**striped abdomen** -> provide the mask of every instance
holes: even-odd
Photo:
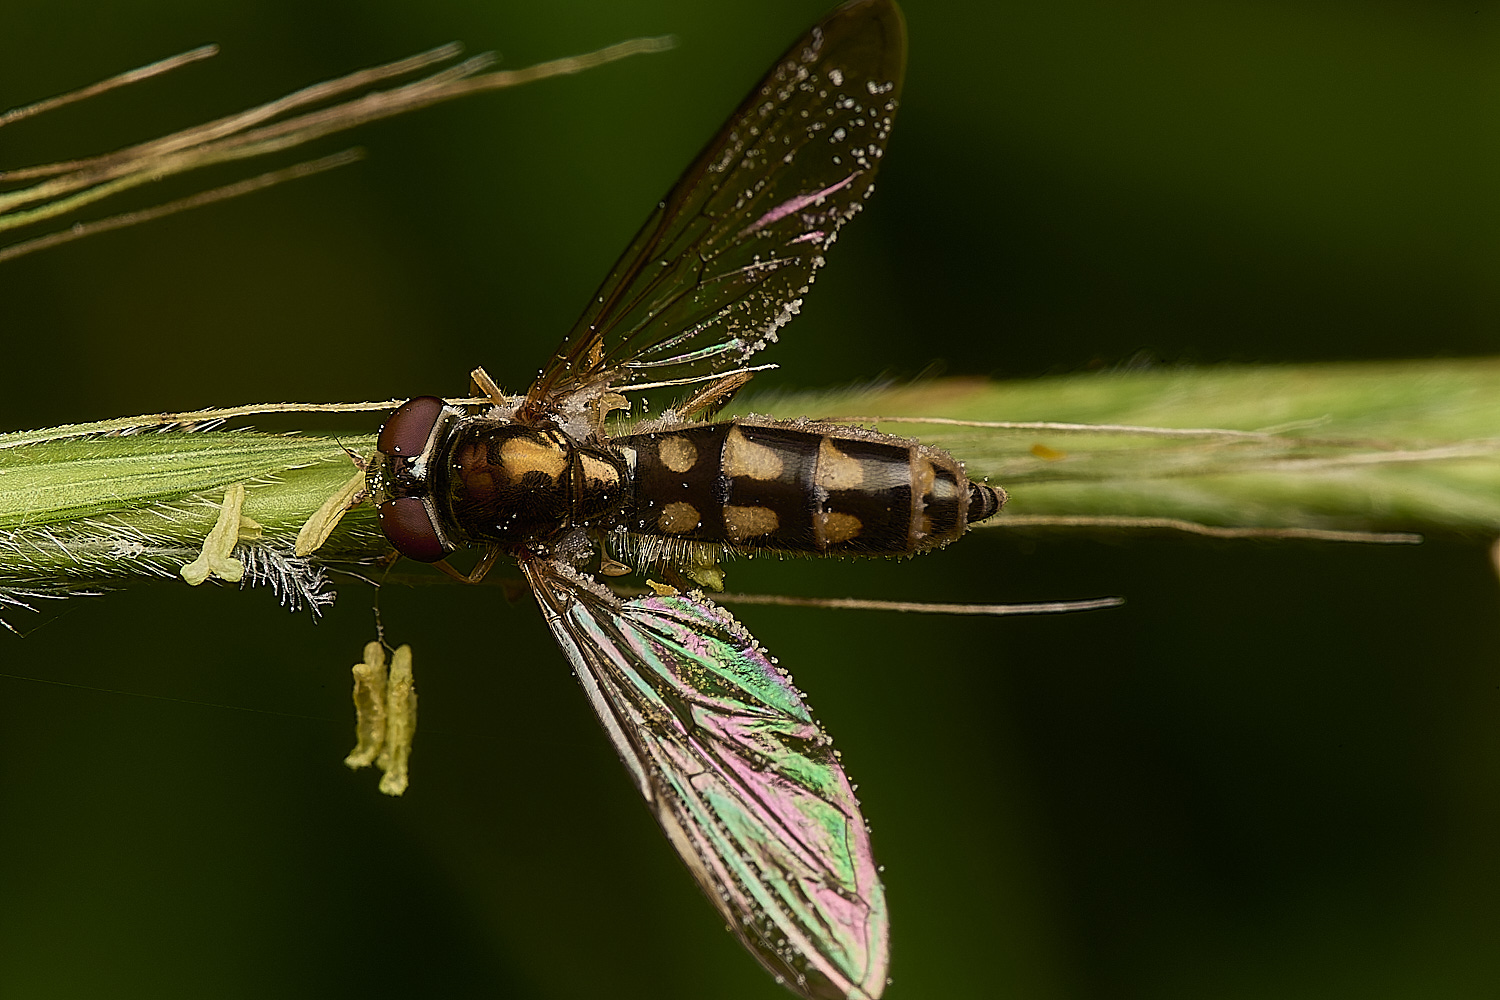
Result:
[[[968,480],[952,456],[910,440],[855,428],[810,424],[761,424],[732,422],[615,438],[610,445],[624,454],[631,471],[633,502],[626,507],[624,528],[642,534],[752,548],[822,553],[889,555],[912,554],[949,543],[975,522],[993,515],[1005,500],[1004,491]]]

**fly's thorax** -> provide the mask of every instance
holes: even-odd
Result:
[[[626,499],[624,460],[605,449],[580,444],[561,431],[472,417],[456,426],[446,445],[446,461],[440,464],[441,495],[449,519],[465,539],[514,546],[547,541],[572,527],[585,526],[613,514]]]
[[[627,499],[625,460],[608,450],[581,444],[557,429],[519,424],[495,416],[471,416],[435,397],[416,397],[395,410],[382,427],[366,480],[387,539],[403,555],[425,562],[438,561],[467,541],[519,546],[555,539],[570,529],[614,516]]]
[[[1004,501],[1003,492],[969,481],[958,462],[946,453],[911,440],[862,429],[802,422],[737,422],[696,426],[616,439],[613,444],[632,457],[634,496],[623,525],[627,531],[685,541],[822,554],[902,555],[925,551],[957,539],[971,523],[992,515]]]

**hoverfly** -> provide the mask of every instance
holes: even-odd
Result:
[[[886,987],[888,916],[864,818],[831,745],[787,675],[736,620],[687,582],[719,552],[768,550],[816,555],[909,555],[945,545],[1000,509],[1004,491],[969,480],[953,457],[914,441],[844,425],[747,419],[707,422],[750,375],[745,363],[793,317],[836,234],[870,195],[900,95],[906,54],[904,21],[893,0],[851,0],[820,21],[775,64],[657,206],[543,371],[523,396],[506,396],[476,373],[493,406],[478,414],[429,396],[410,399],[382,427],[367,482],[386,536],[399,554],[438,563],[463,545],[484,550],[473,581],[502,556],[515,559],[622,761],[687,867],[748,949],[778,979],[806,998],[878,998]],[[607,433],[605,417],[624,403],[620,391],[665,385],[697,385],[685,402],[619,436]],[[632,569],[669,580],[648,596],[621,597],[600,580]]]

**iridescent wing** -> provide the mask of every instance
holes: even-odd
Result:
[[[571,663],[607,733],[668,837],[702,888],[749,950],[780,980],[806,999],[873,1000],[883,993],[888,959],[887,913],[863,818],[833,749],[788,677],[733,617],[700,594],[674,594],[621,599],[560,562],[521,560],[552,634]]]
[[[835,10],[788,50],[687,169],[639,231],[527,395],[526,409],[536,415],[558,406],[568,395],[609,385],[696,377],[731,370],[776,337],[776,331],[794,316],[839,228],[857,213],[868,196],[889,135],[907,58],[904,21],[892,0],[854,0]]]

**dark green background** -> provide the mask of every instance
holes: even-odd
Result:
[[[1491,997],[1499,993],[1500,605],[1481,539],[1437,538],[1418,549],[988,533],[912,563],[735,565],[733,587],[819,595],[990,601],[1126,595],[1120,611],[1051,619],[969,620],[750,608],[741,617],[793,672],[843,749],[886,864],[894,927],[893,998]],[[719,926],[630,789],[533,609],[486,588],[387,589],[382,609],[393,640],[415,643],[423,712],[409,795],[391,802],[339,763],[352,741],[346,672],[371,634],[370,592],[354,585],[316,627],[262,593],[161,584],[10,617],[30,635],[0,639],[3,672],[83,687],[0,679],[0,995],[7,997],[531,997],[768,998],[782,995]],[[908,94],[872,207],[845,235],[764,384],[805,389],[929,371],[1022,377],[1151,359],[1178,365],[1495,353],[1500,264],[1500,13],[1493,2],[969,3],[911,0]],[[7,2],[0,9],[0,107],[25,103],[210,40],[225,48],[213,62],[0,132],[0,164],[21,165],[94,152],[206,120],[343,72],[457,38],[520,65],[640,35],[676,33],[676,51],[428,111],[357,134],[370,159],[350,169],[0,266],[0,427],[7,429],[203,405],[286,399],[340,400],[458,391],[477,362],[516,389],[527,382],[647,210],[771,59],[825,9],[817,0],[355,3]],[[133,198],[136,206],[244,175],[233,169]]]

